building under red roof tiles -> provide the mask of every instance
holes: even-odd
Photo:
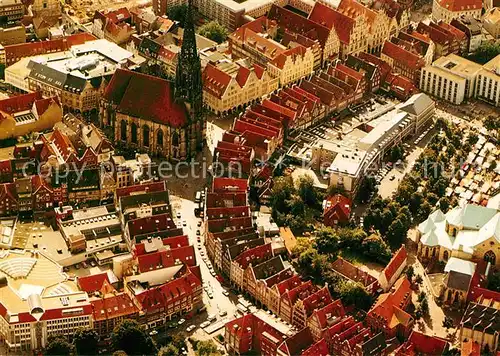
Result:
[[[108,102],[117,106],[116,110],[121,113],[137,118],[148,120],[176,128],[185,126],[188,122],[185,107],[174,100],[172,82],[156,77],[123,69],[117,69],[105,90],[103,98]]]
[[[273,253],[272,244],[268,243],[263,245],[248,249],[239,255],[234,261],[236,263],[244,270],[250,265],[248,264],[256,265],[272,257],[273,257]]]
[[[444,339],[434,336],[427,335],[414,330],[410,335],[408,339],[395,351],[395,356],[405,356],[428,355],[441,355],[446,352],[449,348],[449,343]]]
[[[93,316],[94,322],[99,321],[112,319],[114,318],[131,317],[138,313],[138,310],[130,298],[126,293],[121,293],[115,295],[113,294],[104,296],[103,298],[99,298],[91,301],[93,312]]]
[[[191,266],[196,265],[196,261],[194,247],[190,245],[186,246],[163,250],[138,256],[137,259],[139,270],[142,273],[149,271],[170,267],[182,263]]]
[[[312,40],[317,40],[321,45],[324,48],[330,34],[330,29],[327,27],[310,19],[304,17],[280,6],[273,4],[268,14],[268,18],[276,21],[279,26],[287,29],[292,32],[296,32]]]
[[[346,15],[330,7],[318,2],[316,2],[309,16],[310,20],[320,24],[330,29],[330,30],[334,29],[336,31],[340,41],[344,44],[350,44],[350,36],[353,30],[355,23],[354,18]]]
[[[223,96],[227,89],[232,79],[230,75],[219,69],[215,66],[209,63],[205,68],[202,75],[203,79],[204,89],[219,99]]]
[[[169,213],[168,213],[149,216],[128,221],[127,225],[129,233],[130,238],[132,239],[136,236],[165,230],[174,229],[176,227]]]
[[[335,195],[330,197],[325,200],[323,212],[323,221],[325,225],[330,226],[335,226],[347,223],[349,221],[352,203],[350,199],[340,194]]]
[[[395,283],[390,292],[380,295],[376,302],[367,314],[366,320],[368,324],[373,330],[382,331],[389,338],[398,335],[408,336],[413,327],[414,321],[413,317],[405,311],[411,300],[411,288],[410,283],[406,277],[402,277]]]
[[[105,284],[111,284],[107,273],[100,273],[96,274],[87,276],[78,277],[77,281],[79,289],[90,294],[101,290]]]
[[[8,66],[18,61],[23,58],[28,57],[46,54],[48,53],[65,51],[75,45],[79,45],[89,41],[98,39],[91,34],[84,32],[53,40],[32,42],[10,45],[4,46],[5,52],[6,64]]]
[[[276,355],[277,348],[287,336],[253,314],[248,314],[228,322],[225,326],[225,341],[226,347],[230,353],[235,353],[241,355],[247,354],[253,351],[263,355]]]
[[[330,355],[327,343],[324,339],[320,339],[319,341],[312,345],[301,353],[301,356],[328,356]]]
[[[216,177],[213,181],[212,188],[212,192],[217,193],[223,193],[227,192],[228,193],[247,192],[248,188],[248,180],[244,179],[232,178],[220,177]]]
[[[387,266],[383,270],[379,279],[380,284],[384,291],[388,291],[399,277],[406,266],[407,262],[407,254],[406,250],[403,245],[394,255]]]
[[[287,339],[280,345],[279,350],[281,355],[291,356],[302,355],[303,352],[307,350],[312,346],[314,342],[311,333],[308,327],[302,329],[294,335]]]
[[[145,193],[159,192],[166,191],[166,181],[161,181],[157,182],[151,182],[140,184],[119,188],[117,188],[115,193],[117,198],[133,195]]]
[[[480,0],[438,0],[439,5],[444,8],[445,8],[450,11],[467,11],[481,9],[482,7],[482,1]]]

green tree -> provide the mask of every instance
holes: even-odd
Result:
[[[403,158],[404,154],[404,151],[402,147],[398,145],[393,147],[390,152],[390,158],[392,162],[395,162]]]
[[[130,355],[148,354],[152,354],[156,352],[156,348],[153,341],[143,328],[136,320],[126,319],[117,324],[111,334],[111,343],[114,350],[122,350]]]
[[[200,27],[199,32],[199,34],[216,42],[220,44],[221,43],[227,40],[228,34],[227,29],[214,20],[215,21],[211,21]]]
[[[425,316],[429,316],[429,306],[427,296],[421,301],[420,306],[420,310],[422,311],[422,315]]]
[[[385,264],[388,263],[391,257],[391,251],[387,244],[383,240],[381,237],[375,234],[373,234],[364,239],[362,245],[363,253],[368,257],[374,260]]]
[[[415,279],[415,284],[416,282],[419,286],[423,281],[423,279],[421,275],[420,274],[416,274]]]
[[[473,133],[470,133],[467,138],[466,143],[470,145],[474,145],[478,142],[479,138],[477,134]]]
[[[304,175],[299,178],[299,182],[298,191],[300,197],[305,204],[311,207],[319,206],[318,196],[314,187],[314,181],[309,175]]]
[[[93,355],[98,353],[98,348],[99,336],[97,332],[91,329],[85,329],[81,328],[76,331],[73,336],[73,344],[76,350],[79,355]]]
[[[405,273],[408,280],[411,281],[414,275],[414,270],[413,266],[409,265],[411,266],[407,266],[409,267],[407,268]]]
[[[500,54],[500,44],[488,41],[484,41],[478,48],[475,53],[470,56],[469,55],[469,59],[476,62],[480,64],[484,64],[488,62],[499,54]]]
[[[377,190],[378,190],[376,184],[375,178],[374,178],[370,176],[366,176],[362,181],[357,194],[357,200],[358,200],[363,203],[367,202],[372,194],[376,194]]]
[[[176,356],[180,355],[180,350],[173,344],[170,343],[165,346],[161,347],[158,353],[158,356]]]
[[[74,350],[73,345],[68,342],[64,337],[60,336],[49,338],[47,346],[44,353],[46,355],[59,355],[57,356],[66,355],[72,355]]]
[[[447,331],[450,327],[451,329],[454,325],[454,322],[452,318],[446,315],[442,323],[442,325]]]
[[[447,212],[450,206],[450,202],[448,198],[446,197],[444,197],[440,199],[438,203],[439,203],[439,209],[445,213]]]
[[[287,203],[295,192],[295,187],[294,189],[292,178],[288,176],[289,177],[280,177],[275,180],[270,198],[270,205],[272,209],[273,217],[276,221],[277,215],[279,213],[285,214],[289,212],[289,207]]]
[[[217,348],[217,345],[211,340],[202,340],[197,343],[197,347],[196,354],[198,356],[212,356],[221,355]]]
[[[308,238],[302,237],[298,237],[297,240],[297,242],[293,250],[293,253],[296,255],[300,255],[305,251],[312,247],[314,245],[314,241]]]
[[[497,272],[490,273],[488,278],[487,287],[488,289],[496,292],[500,292],[500,271],[495,271]]]
[[[387,238],[389,243],[392,248],[399,248],[404,242],[406,238],[407,232],[407,230],[402,222],[398,217],[397,219],[392,222],[387,232]]]
[[[345,228],[337,229],[337,233],[339,237],[342,248],[348,248],[359,251],[362,251],[362,245],[363,241],[368,237],[365,231],[359,228],[349,228]]]
[[[182,4],[184,5],[176,5],[172,6],[167,9],[167,17],[172,20],[174,21],[178,21],[181,27],[184,27],[187,10],[187,5]]]
[[[278,27],[278,28],[274,37],[274,41],[279,42],[283,39],[284,33],[284,29],[282,27]]]
[[[371,306],[373,302],[372,298],[366,290],[360,283],[356,283],[351,281],[341,280],[336,287],[336,291],[342,301],[346,305],[353,305],[358,308],[364,310],[368,310]]]
[[[323,228],[317,231],[315,243],[317,251],[322,254],[337,254],[340,247],[340,241],[339,237],[332,228]]]

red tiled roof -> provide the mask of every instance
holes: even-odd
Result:
[[[265,333],[277,340],[276,347],[282,341],[285,335],[258,317],[253,314],[248,314],[230,321],[225,324],[225,329],[227,333],[234,336],[235,339],[240,340],[238,347],[239,354],[243,355],[247,353],[251,350],[262,350],[262,346],[261,343],[264,338],[262,334]],[[271,340],[266,336],[267,343]],[[268,348],[266,351],[270,351]]]
[[[5,46],[5,53],[8,65],[13,60],[18,60],[25,57],[40,55],[52,52],[68,50],[72,46],[82,44],[88,41],[97,40],[94,36],[88,33],[84,32],[58,39],[43,41],[23,43]]]
[[[151,288],[135,296],[138,302],[139,302],[143,311],[155,313],[160,305],[165,308],[168,305],[172,305],[177,301],[179,301],[185,297],[194,293],[195,289],[201,289],[201,280],[188,268],[188,272],[182,276],[155,288]]]
[[[37,114],[42,115],[49,107],[51,105],[54,103],[60,106],[59,101],[57,97],[50,97],[43,99],[37,100],[34,102]]]
[[[230,75],[219,69],[213,65],[209,63],[205,68],[203,72],[203,78],[204,90],[205,90],[220,99],[224,94],[232,79]]]
[[[313,314],[317,316],[321,328],[323,329],[329,326],[328,321],[330,318],[335,317],[341,318],[345,316],[345,310],[343,305],[340,299],[334,301],[321,308],[314,311]]]
[[[482,1],[480,0],[438,0],[438,3],[441,7],[445,8],[450,11],[466,11],[477,10],[482,8]]]
[[[14,96],[0,101],[0,111],[10,114],[13,114],[22,111],[31,110],[34,102],[38,100],[43,100],[41,92],[36,92]]]
[[[279,54],[269,62],[282,70],[284,66],[288,57],[291,57],[293,62],[295,62],[295,57],[298,56],[303,57],[305,54],[307,50],[304,46],[300,45],[298,45],[285,51]]]
[[[387,75],[390,73],[391,69],[390,65],[379,57],[373,55],[365,52],[361,52],[358,56],[363,60],[367,61],[367,62],[376,66],[379,68],[381,75],[381,81],[384,81]]]
[[[301,356],[329,356],[330,354],[327,343],[326,342],[324,338],[323,338],[319,340],[319,341],[312,345],[301,353]]]
[[[282,281],[275,285],[281,297],[284,294],[288,291],[295,288],[303,283],[299,275],[295,274],[293,276],[288,279]]]
[[[383,55],[384,54],[398,62],[403,63],[408,67],[413,69],[417,69],[424,66],[425,62],[423,58],[389,41],[385,41],[382,51]]]
[[[169,81],[159,78],[140,73],[122,69],[117,69],[105,90],[104,94],[104,98],[108,101],[118,106],[118,111],[131,116],[153,121],[174,127],[181,127],[187,124],[186,108],[176,102],[173,97],[173,90]]]
[[[7,173],[12,172],[12,166],[11,161],[10,159],[6,159],[4,160],[0,160],[0,173]]]
[[[168,246],[170,249],[182,247],[189,246],[189,241],[187,235],[177,235],[179,236],[175,236],[167,237],[163,238],[162,241],[163,246]],[[136,243],[134,246],[135,251],[134,251],[136,256],[146,254],[145,245],[143,242],[139,242],[141,243]]]
[[[383,272],[386,277],[387,281],[391,280],[391,279],[397,271],[405,262],[407,258],[407,254],[406,250],[404,246],[402,246],[396,253],[392,258],[387,266],[384,268]]]
[[[244,87],[251,73],[251,71],[247,68],[243,66],[240,66],[235,79],[236,79],[236,81],[242,89]]]
[[[218,177],[213,180],[212,189],[213,192],[234,192],[232,193],[241,192],[246,192],[248,188],[248,180],[245,179]]]
[[[341,0],[337,8],[338,11],[352,18],[355,18],[359,16],[365,16],[367,21],[368,31],[372,30],[371,28],[373,25],[377,16],[377,13],[360,3],[355,0]]]
[[[304,17],[280,6],[273,4],[268,14],[268,18],[275,20],[279,26],[300,34],[312,40],[318,40],[322,47],[324,47],[330,34],[330,29],[327,27],[310,19]]]
[[[40,319],[40,321],[59,319],[74,317],[85,315],[92,315],[92,307],[89,303],[78,307],[82,310],[79,314],[72,313],[70,314],[64,313],[64,311],[69,310],[74,310],[75,307],[73,306],[67,308],[63,308],[53,309],[46,310]]]
[[[321,3],[316,2],[309,16],[309,19],[326,27],[331,30],[334,28],[337,33],[340,41],[345,44],[350,44],[350,34],[352,33],[355,23],[354,17],[345,15],[340,12],[333,9]]]
[[[313,339],[309,328],[305,327],[294,335],[286,340],[280,345],[279,350],[288,356],[292,356],[301,355],[303,351],[307,350],[313,343]]]
[[[129,11],[126,7],[124,7],[116,10],[105,13],[105,16],[110,19],[113,23],[116,23],[126,21],[130,19],[131,15]]]
[[[333,302],[327,286],[326,286],[316,291],[310,295],[302,299],[302,300],[307,316],[311,315],[315,309],[321,308]]]
[[[255,73],[258,78],[258,79],[262,79],[263,75],[265,71],[265,68],[257,64],[254,64],[253,67]]]
[[[141,273],[153,270],[165,268],[173,266],[179,262],[192,266],[196,265],[194,246],[185,246],[183,247],[169,249],[141,255],[137,257],[138,266]]]
[[[408,339],[403,345],[395,351],[396,355],[400,356],[405,355],[403,356],[424,355],[441,355],[447,350],[448,346],[448,342],[444,339],[434,336],[427,335],[419,332],[415,330],[413,330]]]
[[[172,229],[175,229],[175,224],[172,219],[169,213],[165,213],[152,216],[149,216],[128,221],[127,225],[129,230],[130,237],[132,238],[138,235],[143,234]]]
[[[91,301],[93,316],[94,321],[100,321],[115,318],[123,317],[128,316],[132,316],[138,312],[138,308],[134,304],[129,296],[125,293],[121,293],[116,295],[110,295]]]
[[[105,282],[110,283],[107,273],[101,273],[87,276],[78,277],[77,281],[79,289],[88,293],[92,293],[100,290]]]
[[[52,192],[52,188],[50,185],[50,183],[41,176],[39,175],[35,175],[31,177],[32,184],[32,188],[33,194],[36,194],[42,187],[51,192]]]
[[[406,277],[401,277],[395,284],[390,292],[380,295],[373,307],[368,311],[368,316],[373,316],[383,319],[387,328],[392,329],[400,325],[404,327],[408,327],[412,319],[411,315],[410,315],[403,310],[406,306],[411,298],[411,292],[412,294],[410,283]]]
[[[417,92],[418,92],[418,88],[413,84],[411,80],[399,74],[395,73],[389,73],[384,81],[384,86],[387,86],[389,90],[395,94],[399,99],[406,100],[410,96]]]
[[[116,189],[116,194],[117,198],[133,195],[139,195],[144,193],[161,192],[166,191],[166,181],[161,181],[157,182],[151,182],[124,187]]]
[[[323,218],[329,221],[337,220],[339,222],[346,222],[349,220],[351,209],[351,205],[352,203],[350,199],[340,194],[335,195],[330,197],[326,199],[326,203],[325,208],[323,214]]]
[[[270,243],[248,249],[239,255],[234,261],[239,264],[242,269],[246,269],[250,263],[254,265],[260,263],[273,256],[273,252],[271,243]]]

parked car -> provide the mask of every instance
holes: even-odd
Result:
[[[183,220],[182,223],[183,226],[187,226],[187,224],[186,220]]]
[[[179,220],[181,217],[181,213],[179,212],[177,212],[176,216]]]
[[[220,311],[219,314],[220,317],[223,317],[227,315],[227,311],[223,310],[224,311]]]
[[[195,325],[191,325],[185,330],[188,332],[189,332],[193,331],[196,327]]]
[[[184,324],[186,320],[185,319],[181,319],[178,321],[178,325],[180,325]]]
[[[210,316],[209,314],[207,320],[210,322],[212,322],[216,320],[217,318],[218,317],[214,314],[211,314]]]
[[[226,290],[225,290],[221,293],[225,296],[229,296],[230,293]]]
[[[157,330],[153,330],[148,334],[151,336],[157,335],[158,333],[158,331]]]
[[[207,320],[208,321],[203,322],[200,326],[202,328],[204,328],[208,327],[211,323],[211,322]]]

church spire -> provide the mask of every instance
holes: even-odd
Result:
[[[203,139],[203,134],[205,126],[203,110],[203,90],[201,64],[197,49],[193,15],[193,11],[192,0],[189,0],[184,29],[182,45],[176,69],[175,88],[175,96],[176,100],[184,102],[188,108],[190,120],[195,126],[196,144],[196,148],[200,149]]]
[[[191,105],[192,110],[196,110],[201,109],[202,101],[202,81],[201,64],[197,49],[194,24],[193,19],[193,13],[192,0],[189,0],[186,16],[182,44],[176,70],[176,80],[175,85],[176,99],[182,100]]]

